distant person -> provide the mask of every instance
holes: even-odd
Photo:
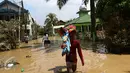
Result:
[[[27,34],[25,34],[24,39],[25,43],[28,43],[29,38]]]
[[[48,35],[49,34],[45,33],[42,40],[43,44],[43,45],[45,48],[49,47],[50,43],[50,40],[48,39]]]
[[[70,25],[66,28],[69,30],[70,40],[71,44],[70,51],[69,55],[66,55],[66,62],[67,68],[67,72],[70,73],[73,71],[74,72],[76,72],[77,66],[77,54],[76,53],[78,52],[79,56],[81,60],[82,66],[84,66],[84,61],[83,57],[82,52],[79,41],[75,39],[77,38],[75,38],[76,36],[76,27],[74,25]],[[61,48],[65,48],[66,46],[66,44],[62,44],[61,47]],[[76,51],[76,50],[77,50],[77,51]]]

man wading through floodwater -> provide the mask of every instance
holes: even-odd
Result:
[[[71,45],[70,49],[70,53],[67,55],[66,53],[66,58],[67,72],[69,73],[73,72],[71,71],[75,72],[77,68],[77,54],[76,53],[78,52],[79,55],[81,60],[82,66],[84,66],[84,61],[83,57],[82,52],[79,41],[75,39],[77,38],[75,38],[76,36],[76,27],[74,25],[70,25],[66,27],[68,29],[70,38]],[[61,46],[62,49],[66,47],[66,44],[63,43]],[[77,48],[77,51],[76,50]]]

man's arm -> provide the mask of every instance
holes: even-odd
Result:
[[[82,52],[79,41],[78,40],[77,45],[78,53],[80,57],[83,67],[84,65],[84,61]]]
[[[64,43],[62,43],[61,46],[62,49],[66,47],[67,45]]]

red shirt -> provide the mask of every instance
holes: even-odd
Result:
[[[66,55],[66,62],[72,62],[77,63],[77,56],[76,52],[78,51],[78,53],[82,63],[84,63],[83,57],[81,49],[80,44],[78,40],[75,40],[71,41],[71,43],[70,51],[69,55]],[[76,51],[76,49],[77,49],[77,50]]]

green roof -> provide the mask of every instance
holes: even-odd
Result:
[[[87,14],[81,17],[79,17],[67,23],[68,24],[78,24],[87,23],[91,23],[91,20],[90,15]],[[99,19],[96,19],[96,23],[99,22]]]

